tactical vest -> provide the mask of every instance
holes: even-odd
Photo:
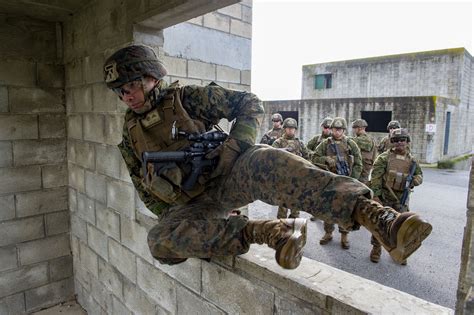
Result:
[[[387,167],[384,176],[385,186],[391,189],[396,192],[401,192],[405,189],[406,179],[408,177],[410,168],[413,158],[408,154],[403,155],[399,155],[392,151],[390,151],[388,155]]]
[[[297,138],[296,137],[291,139],[289,139],[284,136],[276,140],[278,140],[279,141],[282,148],[290,148],[291,150],[290,152],[298,156],[302,157],[303,155],[303,147],[301,141]]]
[[[346,138],[336,141],[332,138],[328,139],[327,151],[326,155],[332,157],[336,159],[337,155],[336,151],[334,149],[333,144],[336,144],[337,147],[340,155],[347,163],[349,166],[349,174],[352,174],[352,169],[354,162],[354,157],[352,153]]]
[[[167,90],[167,93],[159,103],[154,104],[154,108],[143,116],[134,115],[126,116],[126,124],[131,140],[131,144],[135,155],[142,161],[142,154],[146,151],[180,151],[190,146],[190,142],[186,139],[173,139],[172,134],[172,128],[176,127],[179,131],[183,131],[187,133],[202,133],[206,131],[204,124],[200,121],[191,118],[183,107],[181,100],[183,91],[175,81]],[[143,185],[148,192],[162,200],[170,204],[183,204],[203,192],[205,187],[203,180],[199,180],[191,191],[185,191],[180,188],[183,178],[190,174],[190,169],[185,165],[181,165],[174,163],[170,163],[159,170],[154,170],[152,164],[147,165],[147,177],[142,180]]]

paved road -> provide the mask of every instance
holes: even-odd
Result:
[[[324,233],[321,221],[309,222],[308,244],[305,249],[305,256],[340,269],[346,271],[411,294],[437,304],[454,309],[460,266],[460,261],[463,232],[466,220],[466,207],[469,175],[469,171],[450,171],[434,169],[424,169],[424,184],[416,188],[411,198],[411,209],[419,213],[433,225],[433,232],[420,249],[409,258],[407,266],[401,266],[392,261],[388,254],[384,252],[380,261],[377,265],[369,261],[369,254],[371,249],[370,240],[370,234],[364,229],[349,234],[351,245],[349,250],[342,250],[339,243],[339,233],[334,233],[334,238],[332,242],[324,246],[319,245],[319,240]],[[276,207],[258,201],[250,205],[249,209],[250,217],[257,218],[263,218],[276,217]],[[305,212],[302,217],[309,217]]]

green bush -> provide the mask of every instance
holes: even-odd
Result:
[[[454,160],[440,160],[442,161],[438,161],[438,166],[436,166],[440,169],[451,169],[453,168],[455,164]]]

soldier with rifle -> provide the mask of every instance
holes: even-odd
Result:
[[[370,186],[374,193],[374,199],[386,206],[391,207],[401,213],[409,211],[409,197],[412,189],[422,183],[423,179],[422,171],[418,163],[410,153],[408,147],[410,141],[410,137],[407,130],[398,128],[392,131],[390,136],[391,148],[378,156],[373,167]],[[370,260],[375,263],[379,263],[381,252],[381,247],[379,242],[372,236],[371,243],[373,247],[370,254]],[[406,266],[406,259],[401,263]]]
[[[359,179],[362,169],[362,158],[360,150],[355,142],[345,135],[347,124],[345,119],[341,117],[335,117],[331,124],[331,136],[323,141],[316,148],[312,160],[313,164],[325,164],[330,171],[336,174],[347,176],[357,179]],[[325,233],[319,244],[324,245],[328,243],[332,240],[332,234],[335,228],[334,222],[328,221],[324,221],[324,227]],[[339,231],[341,235],[341,246],[344,250],[350,248],[348,237],[349,231],[339,225]]]

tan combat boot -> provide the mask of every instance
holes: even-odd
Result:
[[[282,268],[289,269],[294,269],[298,267],[302,258],[303,253],[303,249],[306,243],[307,220],[299,218],[297,219],[263,220],[250,220],[243,231],[245,240],[250,243],[265,244],[276,250],[275,257],[276,261]]]
[[[348,233],[341,233],[341,247],[344,249],[349,249],[350,247],[348,237]]]
[[[325,235],[320,239],[320,243],[321,245],[325,245],[331,241],[333,237],[332,238],[332,233],[330,232],[325,232]]]
[[[380,259],[381,255],[381,246],[379,245],[373,245],[373,247],[370,253],[370,258],[371,262],[376,263],[378,263]]]
[[[372,200],[359,196],[353,216],[355,221],[367,228],[373,235],[389,253],[396,262],[401,263],[420,247],[422,242],[432,231],[432,226],[427,222],[422,220],[419,216],[412,212],[399,213],[389,207],[384,207]]]

